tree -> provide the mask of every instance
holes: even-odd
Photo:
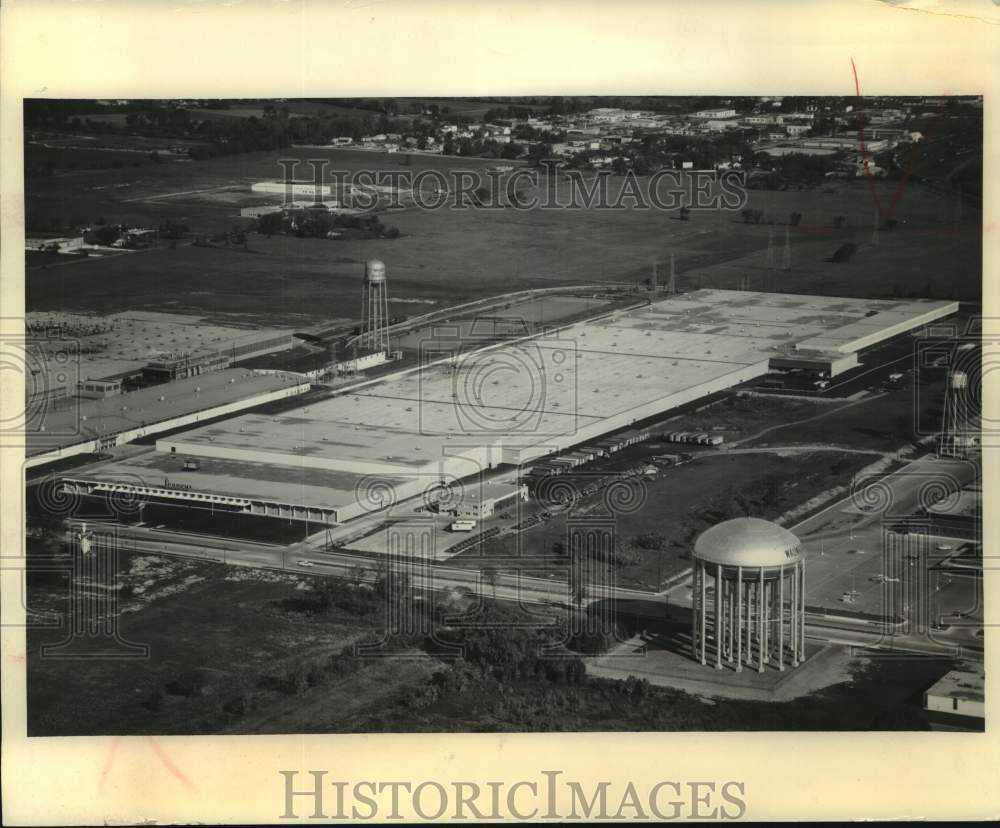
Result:
[[[95,237],[98,243],[103,246],[109,246],[119,239],[120,233],[117,227],[110,225],[102,225],[95,233]]]
[[[367,569],[360,565],[355,565],[348,570],[348,573],[351,584],[356,588],[365,580],[367,573]]]
[[[515,159],[524,154],[524,149],[523,145],[513,142],[512,142],[505,145],[501,151],[501,157],[505,159]]]
[[[802,214],[798,212],[792,212],[789,217],[789,225],[792,227],[797,227],[800,223],[802,218]]]
[[[314,583],[314,590],[316,594],[318,608],[320,612],[328,612],[333,608],[337,591],[339,586],[333,578],[318,578]]]
[[[570,588],[573,601],[576,603],[578,610],[582,608],[582,604],[589,594],[586,574],[587,563],[584,557],[578,553],[574,553],[570,570]]]
[[[680,220],[685,221],[690,220],[690,214],[691,212],[689,208],[683,205],[679,210],[679,216]]]
[[[487,566],[482,571],[483,580],[492,587],[493,598],[496,599],[496,591],[499,578],[499,572],[497,568],[493,566]]]
[[[275,234],[280,234],[284,232],[285,228],[285,218],[281,210],[263,215],[258,218],[258,223],[257,228],[259,232],[269,237]]]

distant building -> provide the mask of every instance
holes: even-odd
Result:
[[[736,117],[737,113],[734,108],[716,108],[700,110],[695,112],[692,117],[700,119],[724,119]]]
[[[25,251],[41,251],[63,253],[71,252],[81,249],[84,244],[84,240],[82,236],[77,237],[41,238],[25,238]]]
[[[259,218],[262,216],[282,211],[282,205],[255,205],[257,206],[244,207],[240,209],[240,213],[241,217],[252,218]]]
[[[120,378],[106,379],[96,380],[88,379],[77,383],[77,396],[86,399],[99,399],[123,393],[123,384]]]
[[[385,351],[378,351],[372,353],[361,355],[351,359],[341,361],[337,363],[336,369],[338,373],[358,373],[386,362],[387,359]]]
[[[150,361],[147,365],[142,368],[142,376],[144,381],[151,384],[182,379],[228,368],[233,362],[231,355],[212,351],[202,353],[179,355],[166,355]]]
[[[740,124],[738,120],[734,118],[730,118],[726,119],[712,119],[708,121],[707,126],[710,130],[719,131],[738,128]]]
[[[465,491],[461,501],[456,509],[456,514],[459,518],[476,519],[484,519],[492,516],[499,510],[509,507],[519,500],[528,501],[528,489],[526,485],[492,483],[485,484],[480,488],[470,488]]]
[[[984,669],[981,664],[966,663],[950,671],[934,684],[924,695],[924,708],[927,712],[933,728],[941,730],[971,730],[980,731],[984,729],[985,715],[985,680]]]
[[[265,181],[267,182],[255,182],[250,189],[255,192],[284,195],[288,193],[294,196],[334,196],[334,189],[333,185],[321,185],[313,183],[297,182]]]
[[[613,108],[604,107],[593,109],[587,112],[587,117],[596,122],[617,122],[625,119],[626,114],[625,110],[618,108]]]

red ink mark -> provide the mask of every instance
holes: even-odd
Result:
[[[175,777],[186,787],[191,790],[194,790],[194,786],[191,782],[174,764],[152,736],[146,736],[147,740],[153,748],[158,757],[164,765],[171,773]]]
[[[99,780],[99,791],[103,791],[104,786],[113,762],[115,754],[117,750],[120,738],[116,736],[112,740]]]
[[[25,662],[26,658],[25,654],[11,654],[8,659],[16,663],[21,663]]]
[[[146,739],[161,762],[174,777],[190,790],[195,790],[195,786],[177,767],[153,737],[147,736]],[[108,777],[115,758],[119,743],[121,737],[114,737],[110,746],[106,760],[99,779],[99,790],[102,790]]]
[[[887,210],[883,211],[881,200],[875,186],[875,179],[870,169],[866,154],[863,122],[859,119],[858,126],[859,157],[862,161],[864,174],[869,183],[869,187],[876,209],[876,222],[884,213],[886,220],[891,219],[907,185],[910,176],[912,172],[912,163],[908,162],[904,167],[898,185],[893,193]],[[860,82],[855,62],[851,56],[850,60],[854,81],[856,97],[861,98]]]

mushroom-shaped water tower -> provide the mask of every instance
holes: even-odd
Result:
[[[694,657],[703,664],[711,662],[720,669],[725,665],[739,672],[745,667],[755,667],[762,672],[768,664],[782,671],[786,665],[796,667],[805,657],[804,620],[804,561],[798,537],[777,524],[757,518],[745,517],[725,521],[705,531],[696,541],[693,555],[692,642]]]

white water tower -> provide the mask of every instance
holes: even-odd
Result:
[[[359,346],[374,351],[388,352],[389,346],[386,266],[381,260],[373,259],[366,262],[363,289],[363,320]]]

